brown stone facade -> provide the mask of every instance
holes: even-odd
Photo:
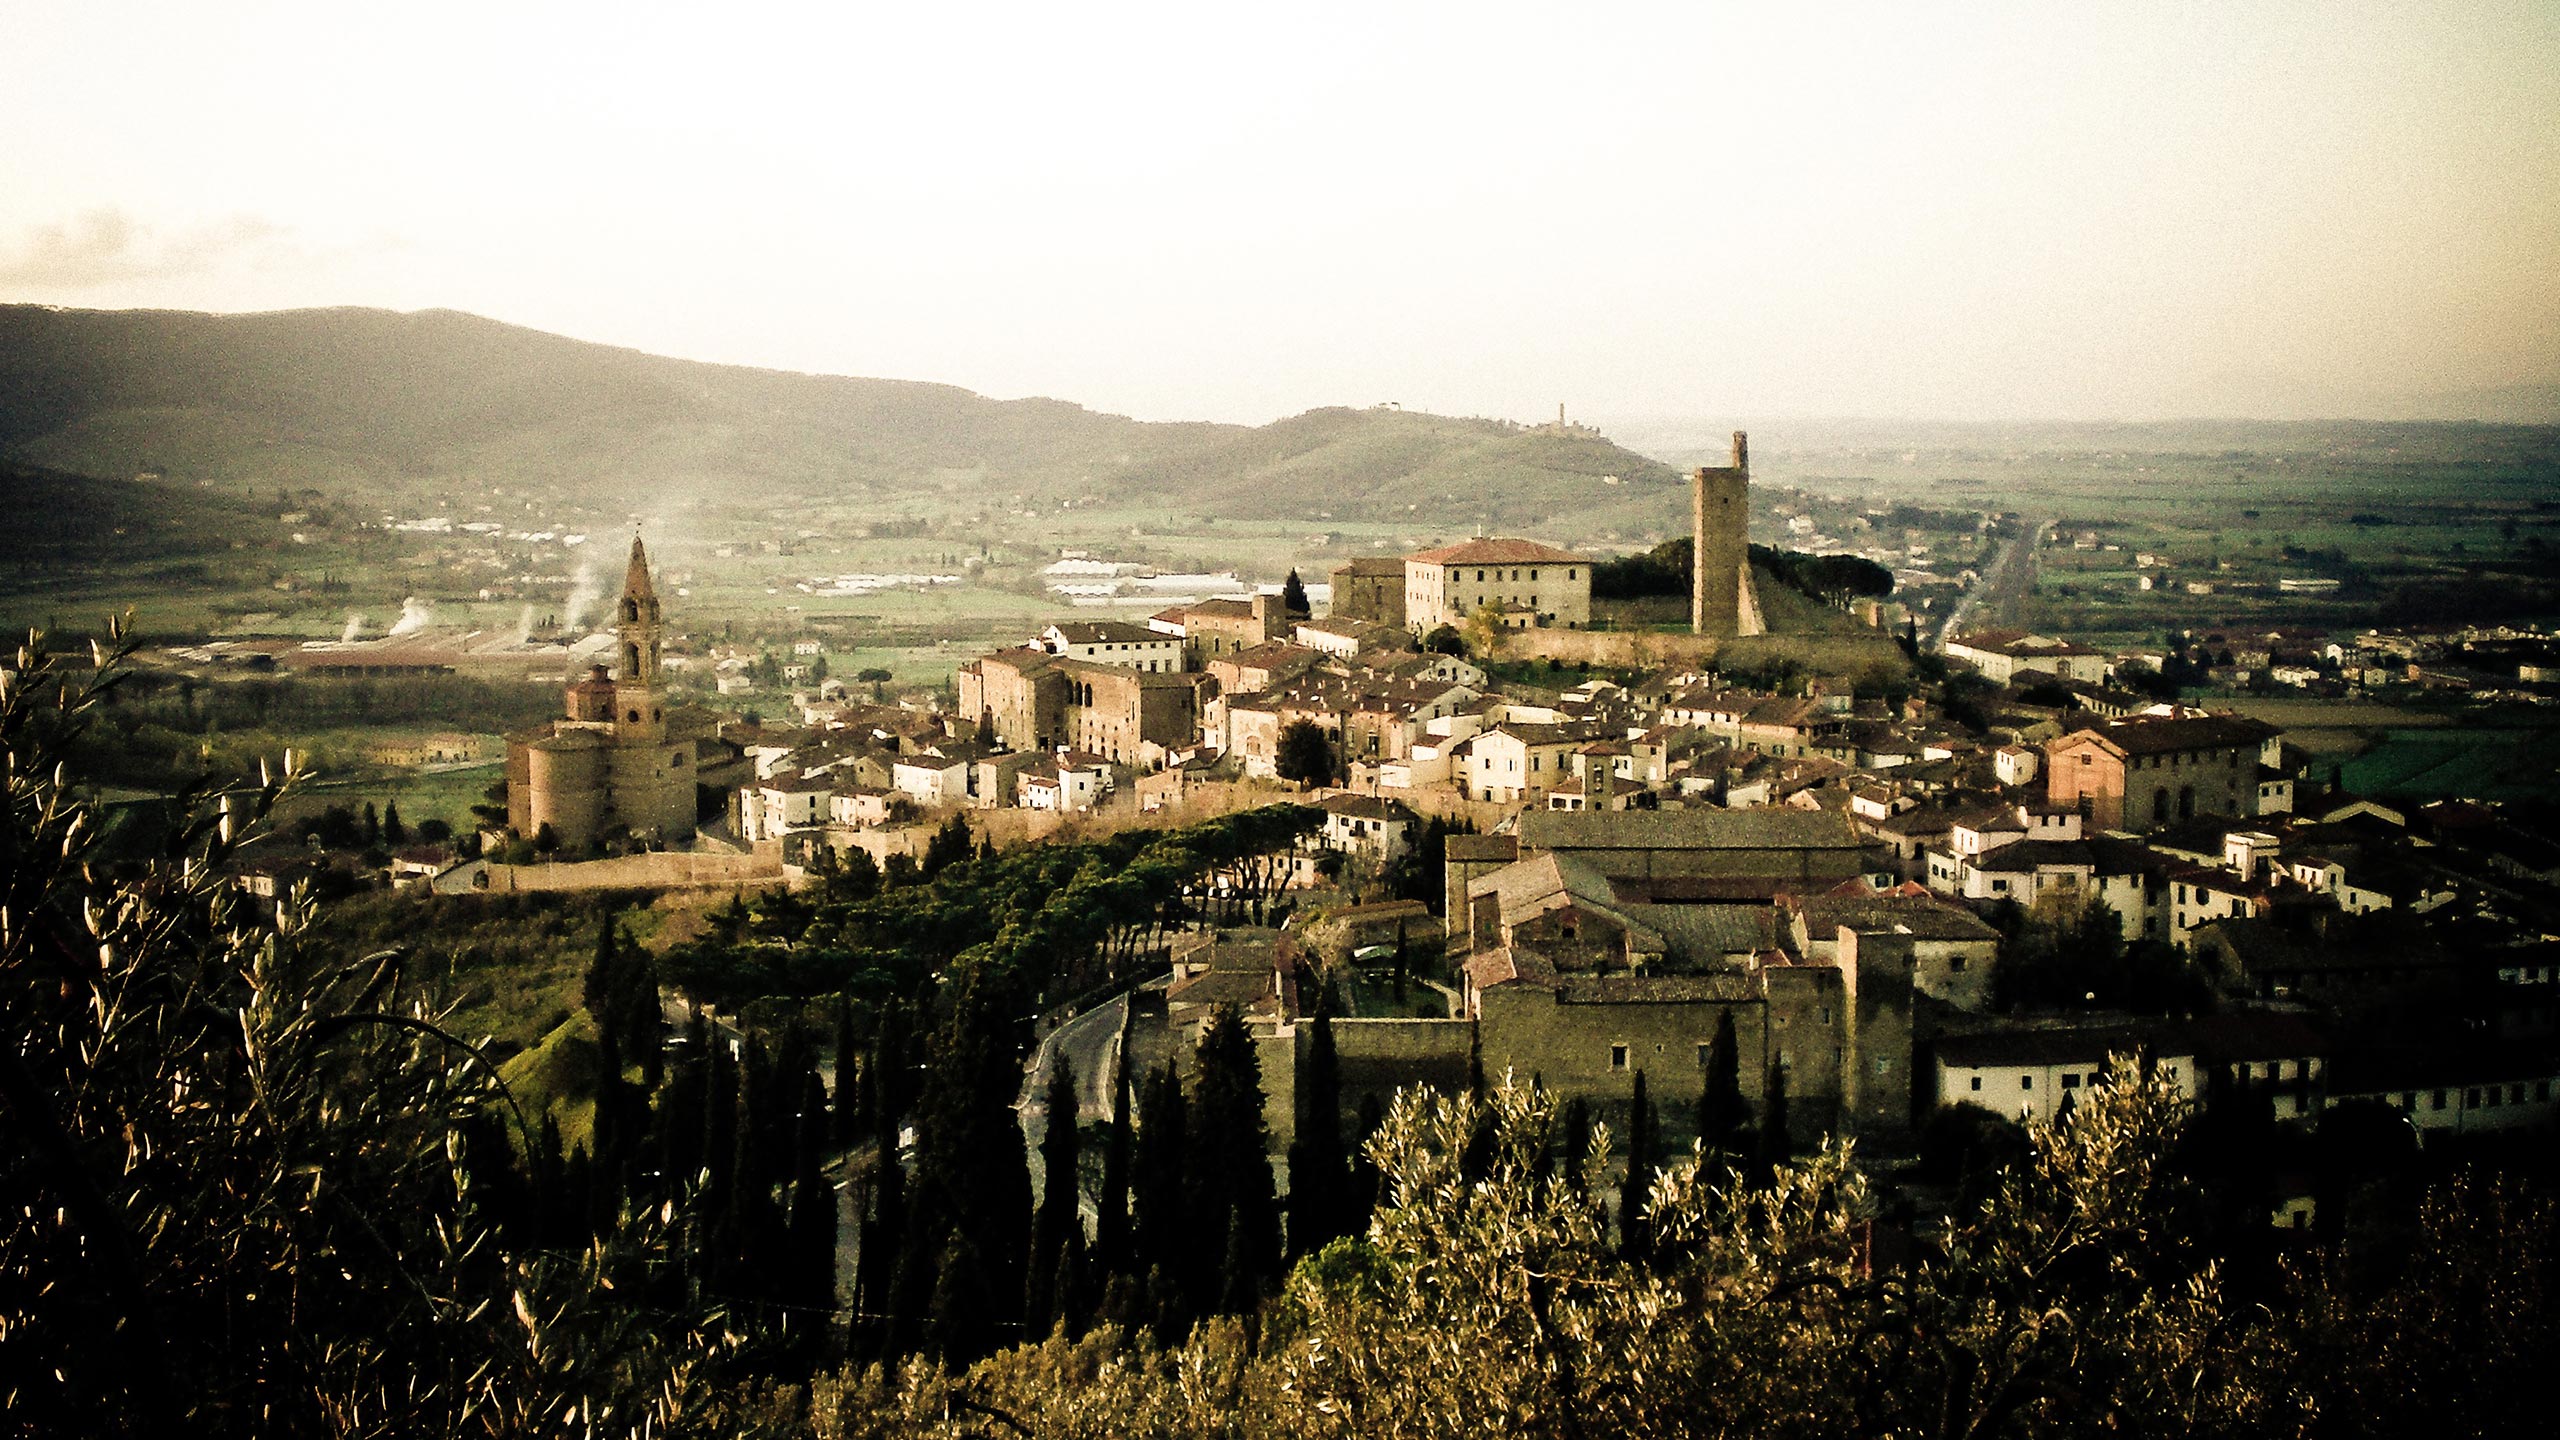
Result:
[[[1403,560],[1395,558],[1365,558],[1353,560],[1331,571],[1331,618],[1368,621],[1403,628],[1406,624],[1405,600],[1406,574]]]

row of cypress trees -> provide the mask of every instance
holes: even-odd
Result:
[[[719,1305],[778,1368],[799,1368],[839,1352],[888,1359],[922,1351],[961,1364],[1012,1343],[1106,1321],[1178,1341],[1200,1317],[1252,1313],[1293,1261],[1366,1228],[1380,1184],[1358,1141],[1382,1119],[1373,1096],[1346,1137],[1329,989],[1318,992],[1298,1076],[1286,1214],[1269,1165],[1260,1070],[1242,1016],[1223,1009],[1204,1027],[1184,1080],[1171,1063],[1137,1075],[1115,1066],[1107,1120],[1083,1127],[1076,1078],[1062,1052],[1044,1078],[1047,1117],[1036,1197],[1015,1104],[1020,1088],[1020,999],[989,967],[955,966],[941,1023],[919,1036],[905,1006],[881,1004],[864,1034],[849,1000],[838,997],[833,1038],[837,1083],[830,1097],[808,1033],[793,1026],[770,1047],[755,1037],[723,1038],[697,1012],[669,1065],[652,962],[607,920],[584,986],[600,1059],[592,1143],[564,1151],[557,1125],[547,1119],[523,1185],[497,1187],[548,1242],[569,1242],[602,1226],[619,1208],[683,1202],[682,1267],[662,1298]],[[1785,1156],[1785,1076],[1772,1072],[1764,1124],[1753,1128],[1729,1016],[1710,1045],[1697,1114],[1711,1151],[1766,1164]],[[1663,1141],[1644,1073],[1636,1073],[1624,1152],[1630,1161],[1617,1206],[1622,1244],[1631,1257],[1646,1253],[1641,1209]],[[849,1317],[838,1304],[836,1187],[828,1170],[841,1155],[862,1203]],[[1560,1162],[1577,1177],[1590,1141],[1589,1107],[1576,1100],[1565,1112]],[[1091,1240],[1083,1216],[1086,1189],[1094,1190]]]

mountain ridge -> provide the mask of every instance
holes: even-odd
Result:
[[[145,472],[339,490],[472,480],[702,494],[753,486],[800,492],[878,491],[950,480],[1046,498],[1098,498],[1262,517],[1467,512],[1526,503],[1545,513],[1610,506],[1629,497],[1609,487],[1676,481],[1667,467],[1602,440],[1552,435],[1504,423],[1390,410],[1320,409],[1263,426],[1138,420],[1043,396],[1001,401],[943,382],[829,375],[684,360],[561,336],[460,311],[340,307],[227,315],[165,310],[106,311],[0,305],[0,456],[61,471],[109,475]]]

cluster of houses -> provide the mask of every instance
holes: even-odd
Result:
[[[1524,684],[1422,643],[1437,626],[1496,614],[1541,627],[1588,622],[1588,564],[1530,541],[1478,541],[1398,562],[1358,560],[1332,576],[1333,615],[1292,615],[1276,595],[1186,602],[1145,620],[1067,620],[962,666],[951,714],[813,700],[795,725],[737,737],[755,773],[735,806],[742,839],[846,845],[885,831],[921,834],[952,808],[1155,809],[1222,785],[1242,804],[1268,800],[1295,726],[1321,734],[1332,771],[1306,787],[1326,817],[1309,849],[1390,864],[1416,844],[1426,818],[1449,821],[1440,909],[1343,892],[1289,931],[1215,930],[1190,939],[1156,1027],[1167,1053],[1218,1005],[1237,1004],[1258,1027],[1275,1136],[1285,1145],[1313,995],[1331,988],[1347,1107],[1402,1084],[1510,1070],[1611,1111],[1643,1070],[1669,1126],[1691,1123],[1708,1050],[1729,1020],[1752,1102],[1784,1086],[1792,1125],[1907,1142],[1938,1106],[1971,1102],[2013,1117],[2053,1111],[2127,1048],[2196,1096],[2264,1095],[2280,1119],[2309,1121],[2347,1099],[2386,1105],[2423,1133],[2509,1129],[2554,1119],[2560,1031],[2560,848],[2494,806],[2391,807],[2321,784],[2274,727],[2115,689],[2120,658],[2056,637],[2010,632],[1957,636],[1944,648],[1994,689],[1962,724],[1925,695],[1885,699],[1818,675],[1774,694],[1689,670]],[[2018,1009],[1999,985],[2005,939],[2022,915],[2065,930],[2099,905],[2128,944],[2179,957],[2212,1000],[2186,1017]],[[1323,887],[1341,870],[1301,860],[1297,883]]]

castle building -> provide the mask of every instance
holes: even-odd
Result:
[[[1726,467],[1699,467],[1692,474],[1693,514],[1693,568],[1692,633],[1723,638],[1760,634],[1764,629],[1752,585],[1747,541],[1749,470],[1746,432],[1736,431],[1732,437],[1732,462]]]
[[[692,837],[696,812],[695,744],[668,738],[661,670],[664,623],[642,542],[635,534],[614,619],[621,664],[612,674],[601,664],[565,689],[565,716],[508,738],[506,771],[510,829],[529,839],[548,826],[564,847],[579,847],[623,832],[637,839],[673,841]]]
[[[1590,565],[1582,556],[1529,539],[1477,539],[1410,555],[1404,558],[1404,623],[1419,634],[1443,624],[1463,627],[1478,610],[1489,606],[1502,616],[1506,628],[1557,627],[1579,629],[1590,625]]]

